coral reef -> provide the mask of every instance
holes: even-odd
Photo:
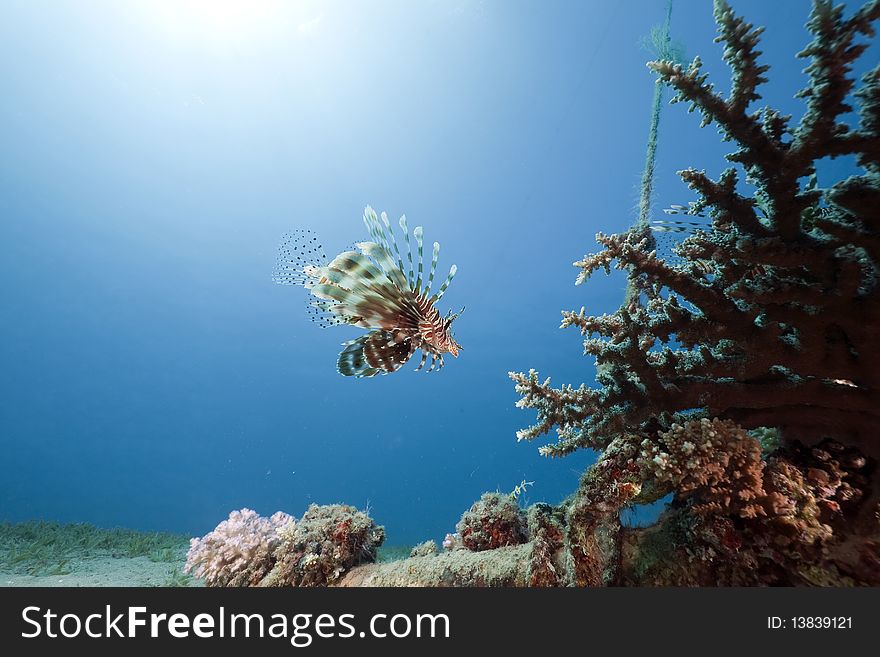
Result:
[[[274,550],[275,564],[260,586],[323,586],[334,583],[345,571],[359,564],[375,561],[378,547],[384,542],[385,535],[384,528],[378,525],[366,514],[351,506],[338,504],[321,506],[313,504],[297,523],[287,525],[278,532],[279,541]]]
[[[716,180],[692,168],[680,175],[699,196],[686,213],[708,212],[712,224],[681,241],[670,260],[658,257],[645,215],[625,234],[596,237],[604,250],[577,262],[581,284],[599,269],[619,268],[628,274],[627,295],[617,312],[599,316],[565,311],[562,325],[577,327],[585,338],[585,353],[596,358],[598,387],[553,386],[535,373],[510,373],[522,398],[516,405],[538,411],[536,424],[517,433],[520,440],[531,440],[555,430],[559,440],[540,449],[544,455],[562,456],[585,447],[599,452],[574,494],[558,506],[538,504],[522,510],[516,500],[530,482],[523,482],[511,495],[485,493],[464,515],[438,555],[429,543],[415,548],[408,559],[371,564],[384,533],[366,515],[344,506],[312,507],[303,519],[278,533],[272,569],[260,585],[411,586],[788,585],[880,585],[880,444],[873,429],[880,424],[880,353],[877,349],[880,303],[880,65],[867,73],[857,92],[851,70],[880,16],[880,0],[871,0],[848,17],[826,0],[815,0],[808,27],[815,38],[799,56],[809,58],[805,113],[798,123],[771,108],[750,109],[768,69],[758,60],[760,30],[734,15],[724,0],[715,0],[715,14],[733,82],[728,95],[718,94],[702,72],[699,57],[687,68],[672,60],[648,65],[676,94],[738,146],[727,158],[734,164]],[[620,518],[622,508],[670,496],[672,502],[651,527],[624,527]],[[820,159],[850,155],[861,169],[858,174],[820,188],[815,168]],[[645,178],[650,182],[657,123],[653,120]],[[853,100],[858,102],[857,127],[846,124]],[[643,196],[642,216],[650,210]]]
[[[467,550],[480,551],[521,544],[527,542],[527,528],[525,515],[513,496],[495,492],[485,493],[462,516],[455,528],[462,544]]]
[[[659,258],[645,220],[623,234],[596,236],[604,250],[577,262],[579,285],[600,269],[610,272],[612,265],[628,273],[627,295],[622,306],[610,315],[564,312],[562,327],[576,326],[585,337],[584,352],[596,358],[598,387],[553,386],[534,371],[511,374],[521,398],[517,406],[537,410],[537,423],[518,432],[518,440],[532,440],[555,429],[558,441],[540,448],[543,455],[562,456],[584,447],[601,453],[564,509],[564,576],[572,584],[877,584],[880,580],[877,459],[880,451],[874,428],[880,425],[880,357],[876,348],[880,309],[880,65],[868,72],[856,92],[851,66],[864,51],[880,16],[880,1],[869,1],[848,18],[827,0],[815,0],[808,27],[815,38],[799,56],[809,59],[805,113],[797,125],[773,108],[749,109],[769,68],[759,62],[758,44],[761,31],[734,15],[727,2],[716,0],[715,14],[733,82],[726,98],[708,82],[698,57],[688,68],[672,61],[651,62],[649,67],[703,118],[703,125],[716,122],[724,138],[739,147],[727,157],[734,164],[716,180],[693,168],[679,174],[699,196],[686,213],[710,215],[712,224],[681,241],[670,259]],[[623,506],[656,500],[673,492],[673,505],[655,526],[645,529],[622,528],[618,515]],[[824,187],[818,186],[817,161],[851,155],[862,172]],[[847,125],[851,99],[858,102],[858,126]]]
[[[760,442],[732,421],[710,420],[704,419],[674,426],[669,432],[659,433],[657,441],[644,440],[636,459],[643,465],[645,479],[650,477],[663,493],[674,491],[683,496],[692,496],[700,500],[693,510],[700,513],[721,513],[749,518],[765,515],[760,499],[763,492],[763,467]]]
[[[859,453],[832,440],[812,448],[800,447],[776,454],[764,463],[762,475],[763,484],[753,489],[752,506],[758,512],[748,516],[704,506],[706,498],[698,491],[678,496],[676,502],[653,528],[627,531],[623,550],[628,567],[621,577],[622,583],[664,585],[845,585],[880,583],[876,543],[846,529],[852,521],[851,511],[858,508],[867,479],[866,461]]]
[[[279,530],[296,524],[292,517],[280,511],[269,518],[262,517],[252,510],[246,508],[233,512],[211,532],[201,539],[192,538],[184,571],[204,580],[206,586],[221,587],[255,586],[270,571],[275,562],[274,551],[281,541]]]
[[[580,284],[596,271],[614,265],[629,272],[630,285],[640,294],[611,315],[589,316],[584,311],[563,313],[563,326],[577,326],[586,337],[585,352],[596,358],[601,388],[553,388],[535,372],[511,374],[522,397],[519,406],[538,410],[538,422],[518,435],[528,441],[556,428],[560,440],[541,451],[560,456],[582,447],[602,449],[622,433],[667,430],[682,412],[704,408],[706,416],[734,420],[744,427],[780,427],[786,439],[819,440],[829,435],[876,455],[879,446],[872,433],[880,420],[880,352],[875,348],[880,315],[878,208],[880,204],[880,66],[865,74],[863,88],[852,94],[851,64],[867,47],[858,37],[873,35],[872,22],[880,18],[880,2],[870,1],[848,19],[828,2],[816,0],[808,26],[816,38],[800,55],[810,58],[808,86],[799,94],[806,99],[806,111],[798,126],[790,126],[790,118],[768,108],[749,111],[768,67],[758,63],[757,43],[761,31],[742,21],[720,0],[715,8],[725,59],[734,72],[730,94],[723,98],[707,81],[698,58],[686,69],[672,62],[656,61],[649,66],[686,101],[703,114],[703,123],[717,122],[724,137],[740,147],[727,158],[743,169],[754,194],[747,196],[736,167],[725,170],[717,181],[694,168],[681,172],[682,179],[699,195],[690,212],[709,211],[713,224],[684,240],[677,248],[678,262],[667,262],[648,249],[652,237],[640,226],[620,235],[597,235],[603,250],[578,262]],[[814,179],[818,159],[852,154],[864,172],[824,188],[802,182]],[[859,101],[859,127],[854,129],[842,121],[850,94]]]

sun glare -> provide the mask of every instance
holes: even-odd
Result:
[[[196,42],[215,47],[238,46],[268,38],[282,29],[292,30],[302,34],[313,31],[320,25],[321,15],[310,2],[285,2],[281,0],[151,0],[140,4],[144,12],[150,15],[170,37]]]

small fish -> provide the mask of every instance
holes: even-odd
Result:
[[[686,261],[676,254],[673,249],[680,239],[688,237],[698,231],[709,232],[712,228],[710,223],[694,221],[688,221],[672,219],[657,219],[651,221],[650,228],[655,235],[658,255],[664,260],[673,265],[683,265]],[[695,211],[692,206],[673,205],[662,211],[668,215],[685,215],[689,217],[706,218],[705,214]],[[707,260],[688,260],[687,262],[696,266],[698,271],[705,275],[713,274],[713,267],[711,262]]]
[[[462,348],[455,340],[450,327],[463,311],[441,315],[435,304],[444,296],[458,269],[453,264],[445,281],[433,295],[430,290],[435,275],[440,246],[435,241],[428,279],[423,283],[423,228],[418,226],[411,232],[417,245],[418,263],[414,268],[413,251],[405,216],[398,221],[406,243],[407,268],[404,263],[388,218],[384,211],[379,217],[369,205],[364,212],[364,222],[372,240],[355,244],[356,250],[343,251],[328,263],[318,237],[309,231],[298,230],[284,238],[273,278],[278,284],[303,286],[315,298],[310,305],[312,319],[324,327],[346,324],[368,329],[368,333],[345,343],[337,361],[337,370],[345,376],[368,377],[398,371],[419,349],[423,353],[417,371],[423,368],[429,355],[432,360],[427,372],[444,367],[443,354],[450,353],[456,357]]]
[[[658,219],[651,222],[651,230],[657,233],[692,233],[698,230],[703,230],[707,231],[711,229],[711,225],[705,222],[701,222],[678,220],[671,219],[663,220]],[[694,206],[685,206],[674,204],[662,211],[668,215],[683,215],[691,217],[696,217],[705,219],[706,215],[702,212],[695,211]]]

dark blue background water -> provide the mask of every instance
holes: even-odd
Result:
[[[203,534],[236,507],[300,514],[309,502],[369,505],[394,544],[442,536],[480,493],[534,480],[526,501],[557,501],[572,491],[591,454],[550,461],[513,437],[533,416],[517,409],[508,371],[535,367],[558,383],[591,381],[595,373],[576,331],[558,331],[559,309],[585,307],[596,314],[616,308],[624,281],[602,276],[577,289],[571,262],[595,249],[594,233],[623,230],[634,218],[653,87],[638,40],[663,18],[664,2],[536,2],[228,3],[5,2],[0,10],[0,250],[0,441],[0,519],[41,518]],[[468,306],[455,334],[466,350],[439,374],[403,372],[370,380],[345,379],[334,371],[339,343],[360,333],[346,326],[322,331],[304,317],[305,291],[271,284],[271,272],[279,237],[294,226],[316,229],[331,253],[366,237],[360,218],[365,203],[425,227],[426,240],[442,243],[441,270],[456,262],[460,271],[442,308]],[[790,98],[804,80],[793,54],[805,44],[808,3],[737,0],[734,7],[768,29],[763,48],[772,69],[764,100],[799,115],[801,106]],[[673,172],[692,165],[719,174],[727,147],[680,106],[663,110],[657,176],[658,207],[693,199]],[[709,4],[677,0],[672,29],[723,90],[728,86]]]

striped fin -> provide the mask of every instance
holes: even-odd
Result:
[[[395,266],[387,250],[372,241],[358,245],[365,253],[347,252],[339,255],[327,266],[318,270],[319,280],[311,286],[312,294],[323,302],[317,306],[341,318],[344,322],[367,328],[380,328],[385,329],[409,327],[419,324],[419,310],[402,274]],[[389,277],[373,262],[375,261],[382,267],[388,267]]]
[[[386,278],[370,259],[363,254],[352,251],[339,254],[325,267],[318,270],[318,275],[325,277],[331,282],[347,289],[352,290],[359,286],[366,286],[374,282],[382,283]]]
[[[392,260],[387,269],[383,266],[386,271],[393,268],[399,270],[402,274],[404,270],[404,266],[400,252],[392,229],[386,213],[381,212],[381,219],[370,206],[367,206],[364,212],[364,222],[367,227],[373,242],[384,249],[391,257],[392,249],[397,261],[395,266]]]
[[[418,249],[418,257],[417,278],[411,287],[414,291],[419,292],[421,287],[423,272],[423,229],[420,225],[414,228],[413,234],[416,240]]]
[[[368,205],[364,211],[363,220],[372,241],[380,244],[384,243],[382,227],[375,212],[372,207]]]
[[[385,231],[385,232],[393,247],[394,253],[397,259],[398,269],[403,273],[404,266],[395,237],[386,213],[382,212],[381,216]]]
[[[381,290],[369,290],[364,293],[355,293],[335,285],[322,283],[313,286],[312,293],[322,301],[320,307],[344,318],[346,322],[367,328],[396,328],[400,323],[401,310],[394,298],[381,294]]]
[[[452,281],[457,271],[457,266],[453,264],[450,269],[449,274],[444,282],[436,294],[432,298],[434,302],[438,301],[444,295],[446,290]]]
[[[340,373],[346,376],[367,377],[394,372],[404,365],[414,353],[415,349],[410,340],[396,341],[390,332],[377,330],[343,344],[344,348],[338,357],[337,368]]]
[[[381,267],[384,272],[386,277],[396,286],[402,290],[408,290],[407,281],[401,270],[396,265],[387,249],[374,242],[363,242],[356,245],[364,254],[372,258]]]
[[[414,279],[412,250],[405,215],[402,215],[399,220],[399,224],[403,232],[407,246],[407,253],[408,257],[409,271],[407,279],[410,287],[413,287]]]
[[[371,367],[367,362],[364,353],[364,344],[371,334],[366,334],[356,339],[343,343],[344,348],[338,357],[337,364],[337,369],[339,373],[345,376],[353,376],[358,378],[371,377],[379,373],[379,369]]]
[[[426,296],[433,282],[434,277],[439,256],[440,248],[440,244],[437,242],[433,242],[433,251],[432,258],[429,276],[425,288],[424,292]]]

